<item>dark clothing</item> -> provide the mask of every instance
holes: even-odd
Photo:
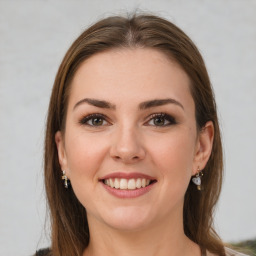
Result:
[[[50,256],[50,249],[48,248],[44,249],[40,249],[39,251],[36,251],[36,254],[33,256],[48,256],[49,255]]]

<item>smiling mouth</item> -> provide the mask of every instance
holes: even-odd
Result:
[[[133,178],[129,179],[121,178],[109,178],[101,180],[103,183],[109,187],[116,189],[123,190],[134,190],[144,188],[156,182],[156,180],[152,180],[144,178]]]

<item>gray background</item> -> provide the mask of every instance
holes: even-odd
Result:
[[[220,202],[217,208],[216,227],[224,241],[234,241],[256,237],[256,134],[256,0],[199,0],[117,1],[113,0],[75,1],[32,0],[28,1],[11,0],[7,1],[0,0],[0,195],[0,255],[10,256],[17,255],[30,255],[37,248],[48,244],[47,225],[45,234],[44,228],[45,214],[45,199],[42,182],[42,165],[44,127],[48,102],[56,71],[64,54],[74,39],[90,24],[98,19],[112,14],[123,13],[139,8],[145,11],[151,11],[167,18],[182,28],[196,43],[204,56],[215,91],[219,109],[225,152],[225,180]]]

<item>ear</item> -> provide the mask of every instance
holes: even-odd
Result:
[[[65,151],[65,147],[63,135],[61,132],[62,131],[57,131],[55,135],[55,142],[57,147],[58,153],[58,157],[61,168],[61,169],[67,173],[68,169],[66,152]]]
[[[214,127],[212,121],[208,121],[205,125],[201,130],[198,135],[195,154],[194,158],[193,169],[193,175],[194,175],[198,172],[198,168],[199,170],[203,170],[205,167],[210,157],[212,150],[213,141],[214,135]]]

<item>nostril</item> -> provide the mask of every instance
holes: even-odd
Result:
[[[122,156],[122,154],[118,155],[113,155],[112,157],[117,160],[127,161],[131,162],[129,161],[137,161],[141,158],[137,155],[135,155],[133,156],[134,155],[124,154]]]
[[[116,138],[116,139],[111,146],[110,151],[110,155],[113,159],[126,162],[131,162],[138,161],[144,159],[145,155],[146,155],[145,150],[142,143],[141,144],[140,140],[130,136],[132,136],[132,134],[121,133],[123,134],[120,138]]]

